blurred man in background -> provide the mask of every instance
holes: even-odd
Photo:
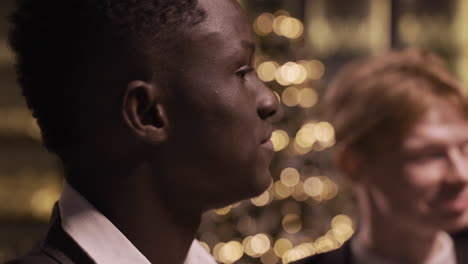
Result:
[[[391,52],[383,56],[354,62],[346,66],[336,77],[326,92],[324,103],[326,116],[336,128],[338,166],[352,182],[358,202],[358,226],[356,235],[338,250],[308,258],[298,263],[317,263],[390,264],[394,263],[443,264],[468,263],[467,247],[451,238],[447,233],[466,227],[468,222],[468,102],[459,84],[448,72],[440,58],[431,53],[411,49]]]
[[[261,194],[270,184],[269,166],[273,153],[270,119],[279,105],[276,97],[257,77],[252,67],[254,48],[249,23],[235,0],[184,0],[180,1],[160,0],[97,0],[47,1],[21,0],[12,17],[11,44],[17,56],[17,69],[24,96],[39,124],[46,147],[59,156],[63,163],[66,179],[61,197],[54,210],[49,231],[43,241],[28,256],[10,263],[184,263],[216,263],[193,239],[204,211]]]

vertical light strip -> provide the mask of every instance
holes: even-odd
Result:
[[[372,54],[379,53],[389,49],[391,45],[390,41],[391,11],[390,0],[370,0],[369,3],[369,17],[368,21],[369,35],[369,49]]]
[[[457,57],[455,64],[456,68],[456,72],[462,82],[466,85],[468,85],[468,31],[466,28],[466,21],[468,18],[468,1],[464,0],[457,0],[456,7],[456,11],[452,31],[453,36],[458,53],[456,57]]]

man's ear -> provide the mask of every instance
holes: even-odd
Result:
[[[346,146],[340,146],[337,151],[337,164],[340,169],[354,182],[361,182],[363,178],[361,165],[362,159],[361,155],[352,150]]]
[[[127,84],[122,108],[124,120],[128,126],[139,138],[148,143],[157,144],[164,142],[168,136],[168,120],[166,111],[161,99],[162,97],[162,92],[160,88],[152,84],[141,81],[133,81]]]

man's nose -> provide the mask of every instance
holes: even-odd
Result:
[[[449,150],[449,159],[451,170],[448,174],[447,177],[446,181],[449,183],[468,183],[468,156],[464,154],[457,148],[453,148]]]
[[[273,116],[277,113],[279,105],[279,102],[276,96],[270,88],[266,86],[263,82],[259,81],[257,90],[258,88],[257,105],[257,110],[258,114],[262,120],[272,119]]]

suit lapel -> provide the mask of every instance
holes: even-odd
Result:
[[[63,229],[61,225],[60,213],[59,211],[58,204],[55,204],[52,215],[50,223],[51,223],[45,239],[41,244],[40,247],[43,252],[60,263],[63,264],[72,264],[77,263],[82,264],[92,264],[94,263],[86,254],[76,243]]]

